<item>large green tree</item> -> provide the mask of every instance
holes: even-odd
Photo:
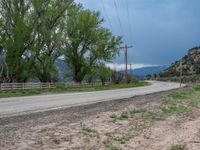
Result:
[[[33,0],[34,20],[36,20],[36,24],[35,33],[36,34],[35,43],[32,48],[34,52],[35,52],[33,57],[34,61],[34,68],[36,75],[41,82],[50,82],[54,80],[56,78],[57,74],[57,70],[55,66],[55,61],[61,54],[61,50],[63,34],[63,25],[67,15],[68,10],[72,8],[74,4],[72,0],[61,0],[57,1],[53,0]]]
[[[63,27],[65,20],[66,16],[68,16],[68,10],[75,5],[72,0],[61,0],[57,1],[53,0],[0,0],[0,42],[3,46],[6,52],[6,61],[8,65],[9,75],[11,82],[23,82],[27,81],[31,77],[35,76],[42,82],[49,82],[53,80],[57,74],[56,68],[54,64],[55,60],[61,55],[61,50],[63,34]]]
[[[28,67],[29,63],[27,63],[26,56],[24,55],[30,44],[30,37],[32,36],[33,26],[33,22],[29,19],[31,18],[30,7],[31,0],[1,0],[0,3],[0,41],[6,53],[6,61],[8,66],[8,70],[11,83],[12,82],[23,82],[27,80],[29,78],[31,71],[29,70],[30,66]]]
[[[87,74],[91,72],[91,69],[95,67],[99,63],[103,61],[111,61],[119,52],[119,46],[121,43],[121,37],[113,36],[111,32],[107,29],[102,26],[103,20],[100,16],[100,12],[92,12],[88,10],[84,10],[82,7],[77,7],[70,11],[69,16],[66,21],[66,33],[65,35],[66,39],[64,43],[64,50],[65,60],[70,68],[75,82],[81,82]]]

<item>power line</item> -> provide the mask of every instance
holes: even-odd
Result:
[[[109,17],[107,13],[106,14],[106,10],[105,5],[103,0],[101,0],[102,4],[103,10],[105,13],[105,15],[108,20],[109,26],[110,24],[110,29],[112,29],[112,25]]]
[[[120,27],[120,29],[122,33],[123,36],[124,34],[122,24],[121,22],[119,13],[117,4],[115,0],[113,0],[114,2],[114,4],[117,16]]]
[[[131,37],[131,42],[133,42],[132,36],[133,34],[132,29],[132,25],[131,21],[130,12],[128,0],[125,0],[126,4],[127,11],[127,15],[128,23],[130,31]]]

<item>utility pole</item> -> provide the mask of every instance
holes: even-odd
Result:
[[[130,73],[132,73],[132,64],[130,64]]]
[[[182,88],[182,82],[183,70],[182,59],[180,62],[180,88]]]
[[[134,47],[130,45],[131,46],[125,45],[124,47],[120,47],[120,48],[125,49],[125,70],[126,68],[125,72],[126,82],[128,85],[128,49]]]

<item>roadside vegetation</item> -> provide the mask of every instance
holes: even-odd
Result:
[[[15,90],[10,90],[0,91],[0,98],[9,97],[26,96],[28,96],[50,94],[74,92],[78,92],[95,91],[110,90],[115,89],[128,88],[139,87],[146,86],[150,83],[148,83],[144,81],[138,81],[138,82],[127,84],[122,83],[120,84],[103,85],[99,85],[97,86],[90,84],[92,85],[83,86],[85,85],[81,86],[81,85],[77,87],[67,87],[63,84],[57,84],[55,88],[47,89],[39,89]]]
[[[200,107],[200,85],[198,86],[183,89],[173,92],[166,97],[162,99],[161,103],[155,108],[151,108],[151,106],[145,107],[140,108],[128,109],[125,111],[114,113],[109,116],[111,122],[113,122],[109,124],[118,128],[112,132],[105,133],[106,139],[105,137],[101,144],[99,142],[101,138],[101,136],[99,132],[94,129],[88,129],[90,127],[86,127],[88,132],[93,132],[91,131],[95,130],[94,134],[99,136],[97,141],[98,145],[103,145],[106,149],[113,150],[119,150],[128,147],[131,140],[135,138],[139,135],[145,130],[152,126],[155,122],[161,120],[163,121],[171,117],[180,117],[185,115],[188,114],[195,109],[199,109]],[[182,143],[180,143],[176,145],[165,145],[167,146],[172,150],[185,150],[185,145]],[[124,125],[123,124],[125,123],[128,122],[128,126]],[[144,138],[149,138],[148,135]],[[83,133],[85,134],[85,130]]]
[[[110,73],[105,67],[105,62],[111,62],[120,52],[120,46],[122,42],[122,37],[116,36],[107,28],[103,27],[104,19],[99,12],[86,9],[80,4],[78,4],[73,0],[58,0],[60,1],[50,0],[46,1],[42,0],[24,0],[20,1],[2,0],[0,2],[0,71],[0,82],[7,83],[24,83],[34,80],[42,82],[57,82],[60,78],[58,69],[56,67],[55,63],[58,58],[62,56],[63,57],[67,67],[66,74],[71,77],[74,82],[80,83],[94,72],[99,74],[101,81],[104,82],[108,79],[102,75],[102,71]]]

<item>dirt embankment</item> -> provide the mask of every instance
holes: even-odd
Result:
[[[161,100],[166,97],[170,92],[164,92],[148,95],[135,97],[133,98],[100,103],[84,106],[75,107],[61,110],[57,110],[46,112],[20,116],[5,118],[0,118],[0,150],[25,150],[29,149],[38,150],[42,149],[47,150],[107,150],[115,150],[119,149],[126,150],[166,150],[177,147],[192,150],[200,150],[200,110],[196,108],[192,110],[192,112],[176,117],[172,116],[165,119],[156,116],[163,104],[162,104]]]

